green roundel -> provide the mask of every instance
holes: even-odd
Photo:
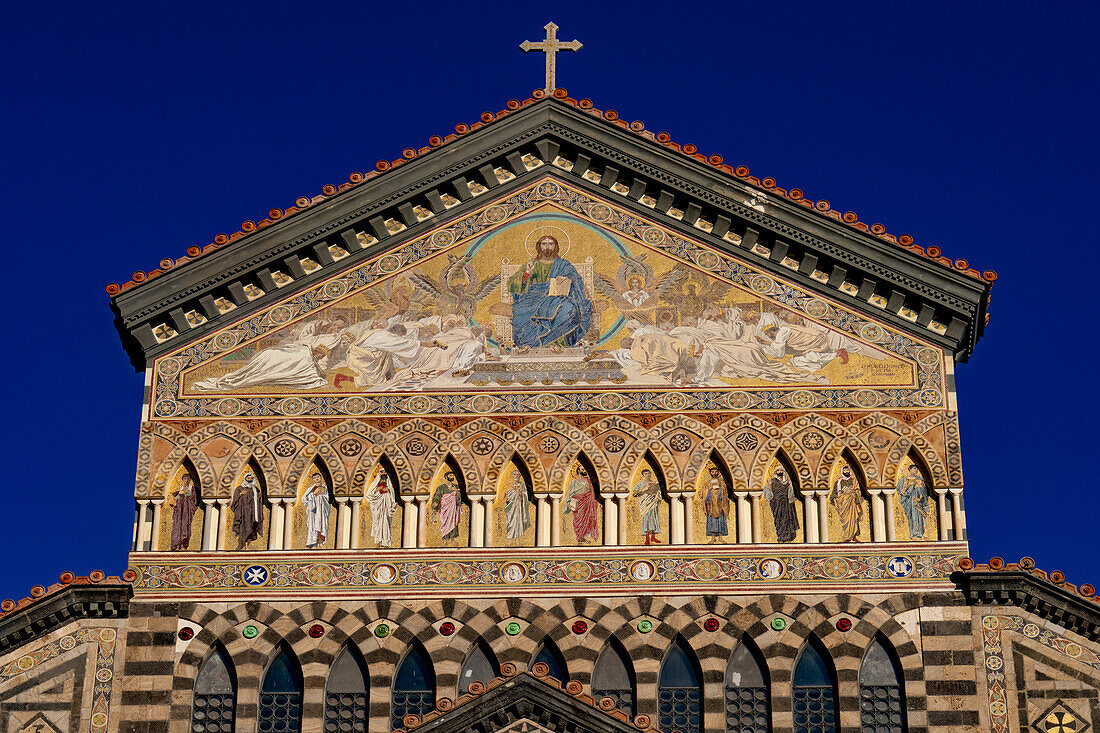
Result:
[[[252,625],[246,625],[242,631],[242,635],[246,638],[251,639],[257,636],[259,632],[256,626]]]
[[[653,630],[653,624],[649,619],[644,619],[639,622],[637,627],[639,632],[643,633],[647,633]]]
[[[380,623],[375,627],[374,632],[375,636],[380,638],[384,638],[390,634],[390,627],[384,623]]]
[[[505,630],[508,635],[514,636],[520,633],[521,629],[521,625],[516,622],[511,622],[506,625]]]
[[[772,618],[771,624],[770,624],[773,629],[777,631],[783,631],[787,626],[786,620],[780,617]]]

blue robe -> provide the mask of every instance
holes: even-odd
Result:
[[[593,306],[584,291],[584,284],[578,272],[570,262],[560,257],[555,259],[550,272],[550,277],[567,276],[571,282],[569,296],[549,296],[549,282],[529,283],[524,292],[513,295],[512,318],[513,343],[518,347],[536,347],[545,346],[558,342],[565,346],[575,346],[584,338],[590,328]]]

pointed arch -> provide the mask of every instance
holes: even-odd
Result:
[[[237,684],[234,666],[225,648],[220,642],[216,642],[208,655],[199,668],[195,680],[190,731],[197,733],[222,733],[227,730],[233,730],[234,723]]]
[[[566,473],[561,496],[559,541],[563,545],[582,545],[591,540],[593,544],[600,544],[607,529],[603,525],[603,519],[601,507],[601,482],[597,470],[584,451],[578,451],[572,468]]]
[[[260,691],[258,718],[260,731],[283,731],[291,733],[301,730],[302,712],[303,679],[300,665],[290,646],[282,641],[276,649],[276,653],[264,673]]]
[[[534,482],[528,466],[518,453],[513,451],[511,456],[502,469],[495,472],[499,478],[493,505],[493,544],[499,546],[525,546],[532,547],[537,544],[537,530],[535,513],[536,501],[533,489]]]
[[[559,681],[563,685],[569,681],[568,669],[563,655],[551,637],[547,634],[532,656],[530,669],[534,670],[537,664],[546,664],[548,676]]]
[[[237,539],[236,551],[246,549],[253,541],[257,545],[255,549],[266,549],[266,539],[269,519],[268,500],[269,492],[266,475],[260,468],[259,462],[252,456],[238,470],[237,475],[230,484],[232,490],[229,495],[231,499],[227,516],[220,518],[227,525],[226,538],[231,531]],[[256,479],[256,492],[249,491],[244,485],[245,478],[250,472]]]
[[[451,454],[447,454],[435,473],[430,485],[428,515],[425,519],[428,529],[427,536],[429,545],[466,546],[470,545],[470,532],[471,520],[470,503],[468,498],[466,477],[459,467],[459,463]]]
[[[861,662],[859,672],[860,706],[860,721],[864,730],[881,731],[885,733],[901,733],[906,730],[906,699],[903,687],[903,675],[897,656],[888,640],[880,634],[876,634],[866,651]]]
[[[801,480],[786,450],[781,445],[776,448],[762,484],[761,511],[765,541],[775,541],[783,543],[804,542],[806,537],[805,526],[804,480]]]
[[[829,475],[827,502],[829,510],[827,526],[820,528],[823,541],[844,542],[872,541],[876,532],[868,491],[868,478],[863,468],[848,449],[844,447],[834,460]],[[850,474],[845,472],[845,468],[850,469]]]
[[[702,672],[697,656],[681,635],[676,635],[662,661],[658,682],[658,701],[659,729],[665,731],[679,731],[683,733],[701,733],[703,712],[702,703]]]
[[[887,523],[893,523],[893,536],[900,540],[934,540],[939,538],[939,520],[935,496],[931,489],[933,483],[926,462],[915,448],[910,448],[909,452],[898,464],[898,475],[893,490],[887,497],[889,501],[887,508],[891,515],[887,519]]]
[[[300,528],[302,536],[294,538],[296,546],[312,549],[337,548],[334,517],[335,511],[335,496],[332,477],[324,461],[315,455],[298,475],[294,485],[296,497],[293,507],[295,529]],[[317,475],[321,478],[320,482],[316,480]]]
[[[444,464],[450,464],[461,480],[465,494],[480,487],[482,483],[482,478],[477,463],[463,445],[453,439],[450,435],[446,435],[445,440],[438,443],[429,450],[420,469],[420,483],[431,488],[431,484],[439,469]]]
[[[828,652],[816,637],[811,635],[805,643],[797,658],[792,679],[792,696],[795,733],[837,733],[839,729],[839,718],[837,707],[836,671]]]
[[[622,545],[629,544],[671,544],[671,503],[669,499],[665,474],[653,454],[646,448],[630,474],[631,478],[627,505],[638,520],[638,538],[618,537],[618,543]]]
[[[203,488],[197,471],[189,456],[185,456],[166,487],[165,509],[162,513],[158,550],[183,551],[201,548],[202,542],[204,515],[202,508]]]
[[[492,650],[482,637],[478,637],[466,657],[459,674],[458,695],[467,694],[471,684],[477,682],[484,684],[499,676],[500,676],[500,667],[495,655]]]
[[[391,695],[391,729],[405,728],[404,719],[407,715],[423,716],[434,709],[436,682],[434,668],[426,651],[418,640],[413,639],[404,657],[398,665],[393,680]]]
[[[771,729],[770,702],[768,693],[769,683],[767,667],[762,654],[751,638],[744,635],[731,655],[726,668],[724,690],[726,715],[725,724],[727,733],[768,733]]]
[[[636,707],[636,679],[633,664],[629,655],[619,639],[611,635],[596,660],[592,674],[591,683],[592,695],[598,699],[605,697],[612,699],[617,707],[633,719]]]
[[[698,543],[705,541],[709,543],[727,543],[732,527],[736,540],[736,506],[733,499],[733,494],[735,483],[727,461],[717,449],[711,449],[700,467],[699,475],[693,486],[693,499],[689,508],[691,512],[690,522],[693,526],[693,542]]]
[[[361,474],[358,470],[354,473],[364,501],[362,507],[364,517],[360,519],[359,526],[352,526],[353,536],[358,535],[351,547],[383,547],[403,546],[405,507],[400,498],[407,490],[407,484],[403,484],[396,468],[386,452],[381,452],[368,472]]]
[[[341,653],[331,667],[325,687],[324,730],[341,731],[345,730],[358,731],[365,731],[368,717],[368,692],[370,688],[369,677],[365,663],[355,646],[348,644]]]

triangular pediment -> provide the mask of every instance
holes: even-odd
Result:
[[[566,731],[573,733],[656,733],[647,716],[640,716],[632,721],[620,710],[583,693],[579,684],[574,683],[575,689],[564,690],[551,678],[536,678],[526,672],[514,676],[498,678],[479,688],[478,694],[466,694],[453,703],[449,701],[420,721],[414,719],[407,722],[406,726],[410,733],[454,733],[472,731],[483,733],[542,733],[546,731]]]
[[[420,414],[446,409],[452,413],[538,412],[550,409],[724,409],[933,407],[944,404],[944,356],[938,348],[754,266],[739,256],[632,213],[618,203],[545,175],[508,195],[488,198],[481,207],[282,300],[159,360],[155,372],[157,417],[257,415],[279,412],[306,414]]]
[[[513,198],[545,177],[594,199],[609,199],[624,217],[636,217],[771,276],[777,276],[799,288],[964,359],[984,326],[985,306],[992,274],[985,280],[961,260],[951,264],[936,253],[835,214],[822,202],[812,206],[797,195],[671,144],[639,127],[596,115],[573,100],[526,101],[457,135],[437,139],[426,149],[406,151],[406,159],[378,164],[382,174],[352,175],[353,183],[327,188],[324,195],[287,210],[273,210],[269,218],[204,248],[194,247],[185,258],[163,261],[161,271],[137,274],[133,283],[108,288],[124,343],[138,367],[294,296],[312,291],[318,283],[385,257],[432,232],[486,209],[487,201]],[[557,202],[562,209],[577,214],[568,202]]]

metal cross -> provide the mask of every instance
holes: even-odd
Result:
[[[551,94],[555,88],[555,80],[556,64],[555,59],[557,51],[579,51],[583,45],[575,39],[569,42],[562,42],[557,40],[556,35],[558,28],[555,23],[551,22],[544,27],[547,33],[546,38],[540,42],[525,41],[519,45],[524,52],[537,51],[545,52],[546,71],[544,92]]]

